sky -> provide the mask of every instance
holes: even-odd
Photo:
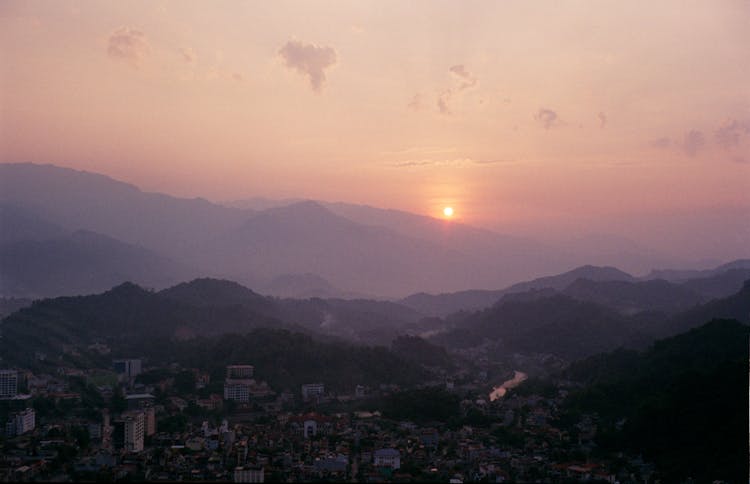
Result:
[[[750,214],[750,7],[747,1],[687,1],[633,2],[611,1],[248,1],[176,2],[24,1],[0,1],[0,161],[49,163],[106,174],[148,190],[221,201],[253,197],[304,198],[360,203],[438,216],[446,205],[454,207],[457,220],[502,231],[525,233],[635,230],[643,219],[656,228],[663,217],[690,220],[693,213],[721,219],[723,213]]]

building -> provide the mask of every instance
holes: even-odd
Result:
[[[143,451],[144,447],[145,427],[145,413],[140,410],[135,412],[127,412],[122,414],[121,418],[114,422],[113,442],[116,447],[124,449],[125,451],[135,453]]]
[[[254,374],[254,366],[250,365],[231,365],[226,367],[227,372],[226,375],[227,380],[238,379],[240,380],[253,378]]]
[[[316,420],[312,419],[308,419],[303,422],[303,435],[305,439],[308,439],[317,436],[317,424]]]
[[[312,383],[310,384],[303,384],[301,388],[301,392],[303,400],[307,402],[308,401],[314,400],[316,401],[322,398],[325,392],[324,383]]]
[[[19,435],[35,430],[35,410],[32,408],[27,408],[20,412],[15,415],[16,427],[16,434]]]
[[[148,407],[144,409],[145,419],[145,437],[153,436],[156,432],[156,411],[154,407]]]
[[[373,459],[374,466],[379,467],[387,467],[396,470],[400,468],[400,453],[397,449],[388,448],[386,449],[381,449],[374,452]]]
[[[224,387],[224,399],[242,402],[249,402],[255,386],[255,382],[252,378],[254,374],[254,366],[250,365],[231,365],[226,367],[226,377]]]
[[[139,394],[130,394],[125,396],[126,401],[128,410],[137,410],[152,406],[156,398],[151,394],[145,393],[141,393]]]
[[[250,388],[252,380],[227,380],[224,385],[224,400],[231,400],[241,402],[248,402],[250,399]]]
[[[24,410],[16,413],[11,416],[6,425],[5,434],[10,437],[27,433],[33,431],[35,428],[35,411],[31,408],[27,408]]]
[[[10,399],[16,397],[18,390],[18,372],[15,370],[0,370],[0,399]]]
[[[244,466],[246,467],[239,467],[235,468],[234,472],[233,481],[236,483],[264,483],[264,471],[263,467]]]
[[[129,378],[133,378],[142,372],[142,364],[141,359],[118,359],[113,361],[113,367],[114,371],[118,373],[123,374]]]

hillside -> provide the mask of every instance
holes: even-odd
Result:
[[[735,261],[704,272],[696,272],[700,277],[686,279],[680,282],[670,282],[663,279],[636,279],[616,268],[583,266],[567,272],[515,284],[505,289],[493,290],[473,290],[439,294],[417,293],[401,299],[399,303],[412,308],[426,315],[442,317],[461,311],[474,311],[490,307],[503,297],[513,293],[522,294],[532,290],[552,289],[579,300],[597,303],[611,308],[625,314],[633,314],[645,311],[659,311],[672,315],[713,299],[727,297],[741,289],[745,280],[750,279],[750,269],[742,268],[742,261]]]
[[[296,393],[302,383],[323,382],[328,392],[332,390],[344,393],[352,393],[356,385],[374,386],[383,383],[393,383],[401,385],[412,385],[420,383],[431,375],[417,363],[402,358],[387,348],[354,345],[335,341],[323,342],[301,333],[274,329],[260,328],[243,335],[232,334],[172,343],[162,351],[149,354],[156,361],[163,362],[176,361],[186,367],[204,368],[221,380],[225,372],[226,365],[246,362],[250,357],[257,376],[266,381],[277,391],[290,390]]]
[[[675,285],[663,280],[653,280],[640,282],[624,281],[594,281],[587,279],[578,279],[563,289],[563,293],[569,296],[580,300],[592,302],[615,309],[619,312],[626,314],[634,314],[645,311],[659,311],[671,314],[688,309],[707,299],[703,295],[683,285]]]
[[[403,298],[399,302],[427,315],[443,317],[461,311],[474,311],[487,308],[493,305],[505,295],[513,293],[522,293],[537,289],[552,289],[561,290],[579,279],[588,279],[595,282],[606,281],[628,281],[633,280],[632,276],[613,267],[600,267],[585,265],[563,273],[538,278],[528,281],[520,282],[499,290],[471,290],[433,295],[422,292]]]
[[[658,278],[667,280],[671,282],[684,282],[691,279],[709,278],[734,269],[750,269],[750,259],[738,259],[720,265],[710,269],[697,270],[683,269],[654,269],[644,278],[649,279],[654,279]]]
[[[674,337],[656,342],[649,350],[639,353],[622,351],[598,356],[573,364],[567,372],[567,376],[585,384],[585,389],[572,394],[566,405],[569,415],[595,412],[602,417],[598,442],[604,449],[626,449],[658,464],[658,477],[667,482],[678,482],[690,477],[701,483],[720,478],[730,482],[742,482],[747,476],[748,342],[750,327],[735,320],[714,320],[709,323]],[[615,423],[619,421],[625,422],[620,431]]]
[[[714,318],[731,319],[737,320],[744,323],[750,323],[750,280],[748,280],[738,292],[728,297],[711,301],[691,309],[675,316],[665,323],[664,328],[660,328],[661,333],[665,335],[670,335],[686,331]]]
[[[17,241],[0,245],[0,295],[33,298],[67,295],[91,294],[127,281],[133,281],[144,286],[162,288],[191,277],[193,270],[168,258],[144,248],[125,243],[94,232],[80,230],[69,234],[47,239]]]
[[[233,209],[214,204],[202,199],[186,199],[155,193],[144,192],[134,186],[99,174],[46,165],[20,163],[16,164],[0,164],[0,201],[20,207],[47,221],[71,230],[85,229],[165,254],[182,256],[194,246],[195,242],[240,225],[253,211]]]
[[[1,353],[5,361],[25,366],[33,365],[34,351],[44,352],[51,362],[62,356],[67,346],[82,348],[97,342],[107,343],[114,349],[141,351],[156,350],[170,340],[231,332],[245,332],[257,327],[279,327],[285,325],[271,317],[244,306],[216,306],[194,305],[165,297],[127,282],[102,294],[41,300],[6,317],[2,322]]]
[[[554,354],[569,360],[608,350],[631,342],[640,336],[639,325],[612,310],[597,304],[577,300],[561,294],[546,294],[518,301],[515,294],[507,300],[502,300],[491,308],[459,318],[451,331],[433,337],[434,342],[451,347],[469,347],[479,345],[486,341],[498,342],[506,352],[529,352]]]

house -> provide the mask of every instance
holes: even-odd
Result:
[[[373,463],[375,467],[387,467],[396,470],[400,468],[400,453],[398,450],[391,448],[376,450],[373,456]]]

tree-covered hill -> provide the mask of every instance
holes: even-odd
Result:
[[[301,333],[275,329],[259,328],[243,335],[233,334],[176,342],[163,351],[152,356],[155,360],[164,362],[175,361],[187,367],[202,368],[217,376],[223,375],[225,366],[231,364],[253,364],[257,377],[268,382],[277,391],[288,389],[298,391],[300,385],[306,383],[323,382],[329,390],[351,393],[357,384],[374,387],[382,383],[393,383],[401,385],[416,385],[429,378],[430,374],[418,364],[403,358],[387,348],[355,345],[339,341],[322,341]]]
[[[748,475],[748,413],[748,350],[750,327],[735,320],[714,320],[709,323],[674,337],[657,342],[645,352],[619,351],[589,358],[571,365],[566,376],[586,385],[583,390],[573,393],[567,402],[567,412],[572,416],[584,413],[597,413],[602,420],[598,443],[607,450],[626,449],[656,463],[663,482],[679,482],[691,477],[698,482],[710,482],[718,479],[730,482],[742,482]],[[625,424],[618,430],[617,421]]]

